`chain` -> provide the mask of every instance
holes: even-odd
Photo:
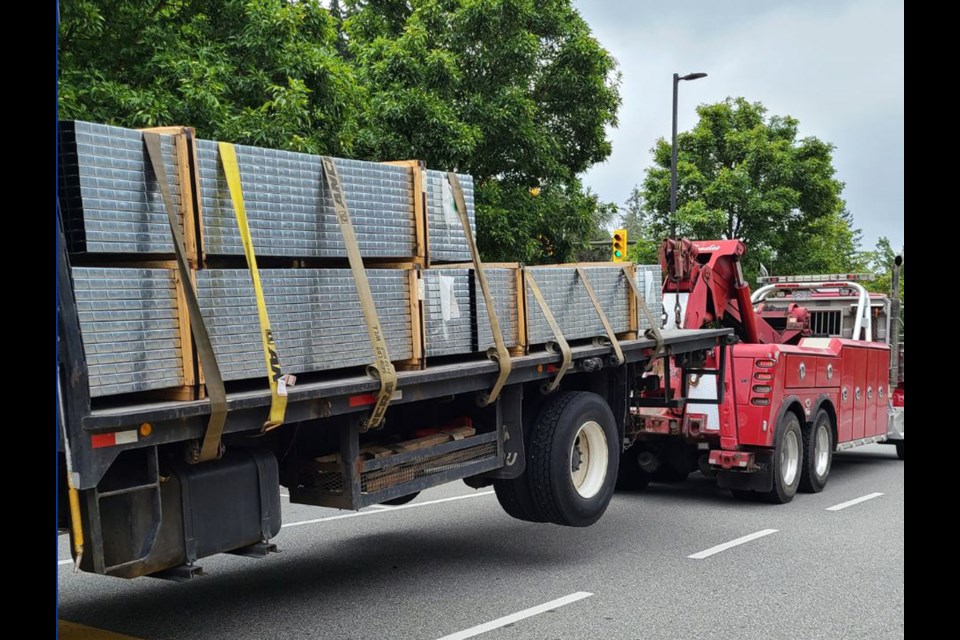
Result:
[[[679,290],[676,292],[674,309],[675,317],[675,325],[677,329],[682,328],[681,313],[681,305],[680,301]]]

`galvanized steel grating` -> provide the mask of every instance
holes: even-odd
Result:
[[[297,374],[370,364],[373,357],[352,273],[349,269],[261,269],[260,276],[283,372]],[[199,303],[224,380],[264,377],[265,369],[256,304],[249,271],[237,269],[206,269],[197,272]],[[367,273],[391,358],[395,361],[413,358],[409,271],[402,269],[368,269]]]
[[[576,267],[546,267],[527,267],[535,279],[565,338],[571,340],[606,336],[606,333],[587,292],[576,272]],[[633,295],[620,265],[610,266],[582,266],[590,281],[598,298],[600,304],[615,333],[628,332],[631,328],[629,295]],[[555,340],[553,333],[531,290],[527,290],[526,297],[528,344],[540,344]]]
[[[663,307],[662,292],[663,279],[660,264],[654,265],[635,265],[636,273],[636,282],[639,290],[658,327],[661,328]],[[638,326],[642,331],[650,328],[648,320],[638,305]]]
[[[472,260],[467,240],[454,204],[452,191],[445,172],[428,169],[425,173],[425,180],[427,211],[427,227],[429,243],[429,251],[431,263],[440,262],[466,262]],[[474,187],[473,177],[465,174],[457,174],[461,184],[467,209],[467,216],[474,234],[476,225],[475,220]]]
[[[333,204],[323,173],[320,156],[240,145],[235,145],[246,210],[257,255],[299,258],[346,258],[346,252]],[[412,167],[336,158],[336,162],[363,257],[406,259],[416,257],[416,235]],[[204,246],[208,255],[243,255],[243,250],[216,142],[198,139],[197,149]]]
[[[179,324],[173,270],[163,269],[107,268],[73,267],[72,272],[83,346],[88,366],[90,395],[94,397],[175,387],[184,384]]]
[[[494,346],[485,300],[473,269],[440,267],[427,269],[422,272],[424,287],[423,311],[426,337],[426,353],[428,357],[470,353],[485,350]],[[513,347],[519,344],[519,319],[516,270],[509,268],[487,268],[485,270],[506,346]]]
[[[141,131],[79,121],[61,121],[59,129],[60,141],[58,192],[68,250],[74,253],[97,253],[170,254],[174,251],[168,221],[157,182],[145,150]],[[167,172],[174,209],[180,217],[181,192],[174,139],[170,136],[161,136],[160,143],[163,164]]]

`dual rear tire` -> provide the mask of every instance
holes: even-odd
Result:
[[[834,445],[834,435],[832,419],[826,410],[820,408],[810,428],[803,428],[797,414],[788,410],[779,421],[774,439],[774,449],[771,461],[772,487],[768,491],[755,493],[742,490],[733,490],[734,495],[739,498],[760,498],[768,503],[783,504],[790,502],[798,492],[815,493],[822,491],[827,482],[831,468]]]
[[[799,490],[806,493],[818,493],[824,489],[831,469],[834,446],[834,435],[832,419],[827,411],[820,409],[817,413],[811,427],[803,430],[804,462],[800,481]]]

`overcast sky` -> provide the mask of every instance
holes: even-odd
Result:
[[[730,95],[764,103],[771,114],[791,115],[800,121],[800,136],[814,135],[835,145],[834,160],[838,179],[846,184],[843,195],[863,236],[864,248],[872,247],[878,237],[888,236],[896,249],[903,244],[903,142],[904,122],[903,77],[903,4],[892,0],[726,0],[720,3],[709,0],[574,0],[598,39],[618,60],[623,77],[619,126],[609,132],[614,145],[611,158],[589,170],[584,182],[606,200],[622,204],[649,164],[655,139],[670,136],[672,73],[707,72],[709,77],[679,85],[679,130],[690,129],[696,122],[695,105],[720,101]]]

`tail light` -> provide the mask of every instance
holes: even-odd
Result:
[[[776,364],[776,360],[770,359],[758,359],[755,363],[757,367],[764,368],[773,368]]]
[[[894,389],[892,396],[892,403],[894,407],[904,407],[904,391],[902,388]]]
[[[756,393],[761,394],[766,394],[771,392],[771,387],[768,385],[754,385],[752,390]]]

